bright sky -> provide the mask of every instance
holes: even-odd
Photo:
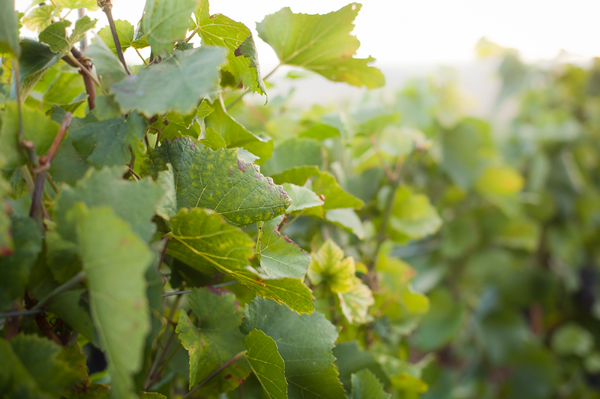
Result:
[[[484,35],[504,46],[517,47],[528,58],[551,58],[561,49],[586,57],[600,56],[600,0],[369,0],[362,0],[363,7],[356,21],[355,33],[361,42],[358,55],[362,57],[370,55],[376,58],[379,65],[426,63],[463,62],[473,59],[473,47],[477,40]],[[347,4],[351,0],[211,0],[211,14],[221,13],[245,24],[255,32],[255,22],[285,6],[291,7],[294,12],[313,13],[325,13],[336,10]],[[114,19],[126,19],[135,24],[142,15],[145,0],[113,0]],[[277,63],[277,59],[270,47],[257,39],[260,61],[265,72]],[[16,0],[17,8],[22,11],[30,4],[31,0]],[[98,29],[106,24],[105,15],[99,12],[94,16],[99,19]],[[135,52],[126,56],[135,63]]]

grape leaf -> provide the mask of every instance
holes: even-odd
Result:
[[[55,3],[61,7],[65,8],[74,9],[85,8],[91,11],[97,11],[99,8],[96,0],[55,0]]]
[[[236,225],[245,225],[259,221],[269,220],[285,211],[291,201],[280,186],[275,185],[259,173],[258,167],[239,160],[236,149],[222,149],[215,151],[208,148],[202,150],[195,145],[189,137],[175,139],[171,142],[167,142],[156,149],[149,151],[149,155],[141,169],[142,174],[156,178],[159,171],[166,170],[166,164],[171,163],[176,180],[177,204],[179,208],[207,208],[217,211],[230,222]]]
[[[207,288],[194,289],[190,296],[190,306],[198,321],[198,327],[194,326],[184,310],[180,310],[176,332],[184,347],[188,350],[190,370],[189,383],[190,388],[202,382],[217,369],[239,353],[245,350],[244,341],[244,336],[239,329],[243,313],[238,307],[235,296],[227,291],[211,290]],[[209,395],[214,395],[234,389],[251,373],[247,362],[242,359],[231,364],[203,386],[203,392]]]
[[[30,39],[24,38],[21,43],[21,54],[18,61],[19,67],[19,81],[21,89],[21,94],[22,98],[26,98],[47,70],[58,62],[61,58],[60,54],[55,53],[50,50],[50,47],[43,43]],[[14,79],[11,87],[10,98],[16,99],[16,81]]]
[[[303,250],[296,244],[286,236],[282,235],[278,230],[283,217],[283,214],[270,221],[264,223],[261,228],[262,232],[260,236],[260,264],[267,275],[280,278],[289,277],[294,278],[303,279],[311,260],[310,255]]]
[[[252,330],[257,329],[262,331],[276,342],[279,352],[285,363],[285,376],[288,383],[288,398],[293,399],[314,399],[319,398],[344,399],[345,395],[334,363],[335,359],[331,352],[337,337],[336,329],[322,314],[298,315],[286,306],[281,306],[272,300],[256,298],[252,303],[246,306],[245,316],[242,325],[242,331],[247,334]]]
[[[19,114],[17,105],[13,103],[6,104],[0,132],[0,157],[5,157],[5,169],[14,169],[27,163],[28,159],[18,142],[19,122]],[[59,129],[59,125],[48,118],[43,112],[27,107],[22,107],[23,133],[23,140],[29,141],[33,142],[37,156],[45,155],[49,149]]]
[[[212,113],[205,118],[206,127],[212,127],[216,132],[220,133],[226,142],[228,148],[238,147],[242,147],[261,158],[264,159],[268,158],[273,150],[273,144],[270,138],[259,137],[249,131],[226,112],[220,103],[213,104],[214,109]]]
[[[359,239],[363,239],[365,234],[364,228],[360,219],[354,210],[350,208],[343,208],[339,209],[332,209],[326,212],[325,217],[326,220],[339,226],[355,234]]]
[[[270,176],[276,184],[291,183],[300,186],[304,185],[308,179],[310,177],[319,173],[318,167],[314,166],[300,166],[289,169],[282,173],[276,174]]]
[[[218,46],[228,48],[227,57],[228,63],[223,68],[223,70],[230,72],[236,81],[235,87],[241,82],[245,85],[244,86],[254,92],[258,92],[262,94],[266,94],[266,89],[262,80],[255,47],[251,31],[242,23],[234,21],[227,17],[221,14],[209,15],[209,0],[204,0],[194,14],[196,18],[196,28],[202,40],[203,45]]]
[[[342,293],[350,291],[353,287],[355,282],[355,270],[354,259],[351,257],[344,258],[343,250],[331,240],[327,240],[321,247],[318,252],[313,254],[311,260],[307,273],[309,278],[314,285],[325,284],[335,293]]]
[[[11,53],[17,57],[20,55],[19,35],[19,26],[15,7],[14,0],[5,0],[0,3],[0,54]]]
[[[78,182],[75,187],[63,187],[56,200],[55,211],[55,220],[57,224],[57,230],[63,238],[76,243],[75,226],[68,220],[67,213],[79,202],[83,202],[89,207],[109,206],[113,208],[117,216],[128,222],[135,233],[145,241],[149,241],[154,233],[156,227],[151,221],[156,206],[164,193],[163,189],[149,179],[143,179],[138,182],[121,180],[123,169],[118,167],[101,169],[100,171],[90,170],[84,179]]]
[[[74,208],[71,214],[77,221],[79,246],[85,273],[89,288],[91,314],[103,348],[107,357],[113,393],[122,398],[135,398],[134,391],[135,387],[132,375],[140,370],[145,340],[150,328],[148,301],[146,294],[146,282],[144,275],[154,257],[147,245],[133,232],[129,223],[119,218],[112,209],[107,207],[87,209],[81,204]],[[103,189],[110,186],[99,186]]]
[[[350,395],[350,399],[390,399],[391,395],[385,392],[381,383],[371,371],[367,369],[363,369],[355,374],[353,374],[351,378],[352,384],[352,394]]]
[[[323,161],[322,150],[318,141],[313,139],[293,138],[285,141],[276,147],[272,154],[271,158],[266,161],[261,167],[261,171],[266,175],[273,175],[280,174],[287,170],[295,167],[310,166],[322,166]]]
[[[359,278],[355,277],[354,280],[354,284],[351,289],[342,293],[338,293],[338,297],[340,302],[340,306],[343,314],[351,324],[363,324],[373,319],[368,314],[368,308],[374,304],[373,295],[369,287],[362,283]]]
[[[393,237],[397,241],[404,241],[407,239],[418,239],[434,233],[441,227],[442,221],[435,208],[430,202],[428,197],[423,194],[415,194],[409,187],[400,187],[396,194],[389,223],[389,226],[398,233]]]
[[[313,311],[312,296],[309,290],[300,279],[285,278],[276,280],[262,277],[247,268],[250,258],[254,252],[254,241],[239,229],[224,222],[219,215],[200,209],[191,210],[181,209],[177,215],[170,220],[172,228],[171,237],[166,253],[207,274],[213,274],[215,269],[232,277],[242,284],[247,286],[257,295],[271,298],[280,303],[285,303],[297,312],[308,313]]]
[[[182,52],[178,50],[171,58],[159,64],[150,66],[133,75],[127,77],[110,87],[124,113],[136,109],[148,117],[170,111],[175,111],[185,115],[193,111],[201,98],[210,94],[216,86],[218,79],[218,67],[224,59],[225,50],[218,47],[207,47]],[[168,84],[157,84],[157,82],[168,82]]]
[[[339,377],[346,391],[351,392],[352,385],[351,382],[351,376],[357,372],[364,369],[369,369],[386,387],[391,383],[387,375],[371,353],[359,348],[357,341],[345,341],[337,344],[333,350],[340,376]]]
[[[97,168],[105,166],[125,165],[131,158],[130,148],[137,148],[137,142],[144,137],[146,122],[144,118],[135,113],[131,113],[127,119],[115,118],[87,124],[76,130],[71,130],[70,135],[73,141],[73,145],[78,152],[84,154],[89,154],[86,161]]]
[[[287,208],[286,213],[292,213],[292,212],[311,208],[316,207],[323,207],[324,201],[312,191],[304,187],[298,186],[294,184],[284,183],[282,186],[283,188],[292,200],[292,204]]]
[[[10,341],[0,340],[0,390],[8,398],[30,399],[59,397],[65,387],[78,381],[78,373],[72,366],[62,359],[61,347],[48,339],[32,335],[19,334]]]
[[[30,30],[38,33],[43,30],[53,22],[52,15],[57,11],[57,7],[53,4],[47,5],[40,5],[37,7],[33,7],[31,11],[22,19],[22,24]]]
[[[214,150],[222,149],[227,148],[226,142],[220,134],[213,129],[210,127],[206,129],[206,138],[199,140],[202,144]]]
[[[77,21],[70,36],[68,36],[66,28],[70,26],[71,22],[67,20],[59,21],[51,24],[44,29],[39,35],[40,41],[46,43],[50,46],[50,50],[63,56],[68,53],[75,44],[82,40],[88,30],[93,29],[98,19],[90,19],[89,16],[85,16],[77,20]]]
[[[30,270],[36,260],[38,255],[42,248],[40,233],[33,219],[26,217],[11,215],[10,218],[12,225],[10,229],[14,245],[14,250],[12,254],[8,256],[0,256],[0,311],[9,307],[14,298],[21,296],[29,280]]]
[[[114,21],[118,39],[122,50],[124,52],[130,47],[131,47],[134,40],[134,26],[128,21],[119,19]],[[116,55],[116,49],[110,26],[106,26],[99,30],[98,35],[110,50]]]
[[[192,114],[184,115],[174,112],[169,112],[164,116],[163,121],[162,132],[160,137],[161,143],[165,140],[172,140],[176,137],[180,137],[189,136],[197,139],[200,135],[201,131],[200,125],[196,122],[195,118],[197,111],[193,110]]]
[[[381,87],[386,83],[384,77],[379,69],[367,65],[375,60],[371,57],[364,59],[352,58],[360,45],[359,39],[350,34],[354,27],[352,23],[361,8],[360,4],[352,3],[337,11],[322,15],[294,14],[288,6],[273,14],[266,16],[262,22],[257,24],[258,35],[273,48],[282,64],[299,66],[315,72],[330,80],[338,82],[346,82],[355,86],[365,86],[370,89]]]
[[[167,399],[167,397],[159,393],[153,392],[141,392],[140,395],[140,399]]]
[[[246,358],[251,367],[264,389],[270,399],[287,399],[287,383],[284,372],[285,368],[284,362],[278,351],[276,342],[261,330],[253,329],[246,337],[245,341],[247,349]]]
[[[102,87],[109,88],[115,83],[120,81],[125,78],[127,74],[123,66],[117,57],[104,42],[105,41],[96,39],[92,41],[92,43],[86,50],[86,55],[92,58],[97,74],[102,77]]]
[[[361,208],[364,204],[364,202],[348,193],[341,188],[337,182],[334,176],[327,172],[322,172],[320,171],[313,181],[312,189],[315,193],[325,197],[324,210],[343,208]]]
[[[178,40],[184,39],[189,23],[191,15],[198,5],[198,0],[173,0],[169,1],[153,0],[148,0],[145,5],[144,16],[142,20],[142,28],[146,38],[151,47],[154,54],[162,56],[166,53],[171,53],[174,47],[173,43]]]

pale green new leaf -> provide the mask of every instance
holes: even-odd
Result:
[[[198,33],[202,39],[203,45],[218,46],[228,48],[227,57],[228,63],[223,68],[223,70],[230,72],[236,81],[236,87],[240,81],[249,89],[253,92],[259,92],[266,95],[266,90],[260,74],[260,68],[251,31],[242,23],[234,21],[227,17],[221,14],[209,15],[209,0],[201,1],[199,9],[195,13]]]
[[[77,20],[71,36],[68,36],[66,28],[70,26],[71,22],[67,20],[55,22],[46,27],[39,35],[40,42],[41,41],[48,44],[53,52],[63,55],[67,54],[70,50],[77,42],[81,41],[87,31],[94,28],[97,21],[97,19],[90,19],[89,16],[85,16]]]
[[[355,234],[359,239],[363,239],[365,234],[364,228],[361,220],[353,209],[349,208],[343,208],[339,209],[332,209],[326,212],[325,217],[326,220],[339,226]]]
[[[385,392],[382,384],[372,372],[368,369],[364,369],[351,376],[352,386],[352,393],[349,399],[390,399],[391,395]]]
[[[176,331],[180,340],[189,353],[189,363],[190,367],[189,384],[190,388],[205,380],[209,375],[237,354],[245,350],[244,336],[239,329],[243,313],[238,307],[235,295],[225,291],[211,290],[207,288],[194,289],[190,297],[190,306],[198,321],[198,328],[193,324],[184,310],[180,310]],[[247,363],[242,359],[229,366],[203,386],[203,392],[209,395],[215,395],[235,389],[248,375],[250,371]]]
[[[297,167],[294,167],[285,171],[281,173],[272,175],[270,176],[276,184],[290,183],[296,185],[301,186],[305,184],[309,177],[313,176],[319,173],[318,167],[314,166],[301,166]]]
[[[344,258],[343,250],[331,240],[327,240],[322,246],[317,253],[313,253],[307,273],[309,278],[314,285],[325,284],[335,293],[342,293],[350,291],[353,287],[355,283],[355,268],[354,259],[351,257]]]
[[[20,56],[19,35],[17,14],[15,7],[14,0],[2,0],[0,3],[0,54],[11,53],[16,57]]]
[[[258,35],[273,48],[282,64],[299,66],[318,73],[330,80],[338,82],[346,82],[355,86],[365,86],[370,89],[383,86],[385,82],[384,76],[379,69],[367,65],[375,60],[371,57],[364,59],[352,58],[361,44],[351,33],[354,27],[352,23],[361,8],[360,4],[352,3],[337,11],[322,15],[294,14],[289,7],[284,8],[276,13],[266,16],[262,22],[257,24]]]
[[[151,47],[154,54],[162,56],[166,53],[170,54],[173,50],[174,42],[178,40],[184,39],[189,23],[192,12],[198,7],[198,0],[173,0],[169,1],[153,0],[147,0],[142,21],[142,28],[146,38]]]
[[[282,278],[287,277],[303,279],[305,275],[311,259],[310,255],[303,250],[296,244],[286,236],[282,235],[279,231],[279,225],[283,218],[283,214],[270,221],[264,223],[261,228],[262,232],[260,236],[260,264],[266,274],[272,277]]]
[[[118,39],[123,53],[128,48],[132,46],[135,30],[133,25],[129,21],[119,19],[114,21]],[[116,55],[116,49],[110,26],[106,26],[98,31],[98,35],[110,50]]]
[[[298,186],[294,184],[285,183],[281,185],[285,191],[290,197],[292,200],[292,204],[287,208],[286,213],[291,213],[295,211],[298,211],[315,207],[323,207],[324,201],[312,191],[304,187]]]
[[[117,57],[110,49],[103,40],[92,40],[92,44],[86,49],[86,55],[92,58],[97,74],[102,77],[102,87],[109,88],[115,83],[120,81],[126,77],[127,73]]]
[[[132,231],[131,226],[117,216],[110,207],[88,209],[79,204],[70,215],[77,219],[79,247],[89,288],[91,314],[103,348],[107,357],[113,393],[120,398],[135,398],[133,374],[140,370],[146,334],[150,331],[149,309],[146,294],[146,282],[144,275],[154,258],[152,252],[140,237]]]
[[[55,0],[54,2],[61,7],[65,8],[74,9],[85,8],[91,11],[97,11],[99,7],[96,0]]]
[[[261,330],[253,329],[246,337],[245,341],[247,349],[246,358],[269,398],[270,399],[287,399],[287,382],[285,378],[285,365],[283,360],[278,351],[276,342]]]
[[[56,10],[57,12],[57,7],[51,3],[47,5],[40,5],[32,9],[22,20],[23,25],[28,29],[35,32],[40,32],[43,30],[53,22],[52,17]]]
[[[5,169],[14,169],[27,163],[28,159],[24,151],[22,151],[18,142],[19,124],[19,117],[18,108],[15,103],[8,103],[5,107],[0,134],[0,156],[6,160]],[[32,141],[38,156],[45,155],[49,149],[58,131],[59,125],[48,118],[43,112],[27,107],[22,107],[23,133],[23,140]]]
[[[193,110],[189,115],[184,115],[174,112],[168,112],[163,119],[162,132],[160,136],[161,143],[165,140],[172,140],[176,137],[182,137],[189,136],[197,139],[200,135],[201,131],[200,125],[196,122],[195,118],[197,110]]]
[[[369,287],[362,283],[359,278],[355,277],[353,286],[350,290],[338,294],[341,309],[343,314],[350,323],[355,324],[364,324],[372,319],[368,314],[368,308],[374,304],[373,295]]]
[[[337,336],[336,328],[321,314],[315,313],[308,315],[298,315],[286,306],[280,306],[274,301],[257,298],[247,306],[242,327],[242,331],[247,334],[256,329],[262,331],[276,342],[278,351],[285,363],[285,376],[288,383],[288,398],[293,399],[345,399],[345,395],[334,363],[335,359],[331,351]]]
[[[232,277],[242,284],[247,286],[257,295],[271,298],[280,303],[285,303],[297,312],[308,313],[313,311],[312,296],[309,290],[300,279],[285,278],[281,279],[271,279],[260,276],[248,267],[250,258],[254,253],[254,241],[239,229],[226,223],[219,215],[200,209],[188,210],[183,208],[177,215],[170,220],[172,231],[167,253],[206,274],[214,274],[215,269]]]
[[[82,180],[73,188],[64,186],[56,200],[55,211],[55,220],[57,224],[57,229],[63,238],[76,242],[76,230],[74,225],[70,223],[67,214],[78,202],[83,202],[88,208],[110,206],[118,217],[128,222],[135,233],[145,241],[149,241],[154,233],[156,227],[151,221],[155,208],[164,194],[164,190],[157,184],[149,179],[143,179],[138,182],[126,181],[121,178],[124,170],[119,167],[101,169],[100,171],[90,170]]]
[[[8,307],[14,299],[22,295],[29,280],[30,270],[36,260],[38,255],[42,248],[40,233],[34,220],[30,218],[16,215],[10,215],[11,226],[10,228],[15,250],[9,256],[0,256],[0,310],[4,310]]]
[[[442,226],[442,221],[435,208],[430,202],[429,198],[423,194],[414,194],[410,188],[403,187],[398,190],[393,204],[392,215],[389,222],[389,226],[397,232],[409,239],[418,239],[435,233]],[[397,241],[402,241],[402,237],[394,237]]]
[[[173,57],[162,63],[150,66],[133,75],[129,76],[110,87],[124,113],[136,109],[149,117],[171,111],[175,111],[185,115],[193,111],[201,98],[210,94],[214,89],[218,80],[218,72],[217,68],[224,60],[225,50],[217,47],[206,47],[183,52],[177,51]],[[158,82],[168,82],[167,86],[156,83]]]
[[[363,201],[353,196],[342,189],[336,180],[334,176],[327,172],[321,172],[321,170],[313,180],[312,190],[317,194],[325,197],[324,210],[343,208],[353,208],[357,209],[362,207],[365,203]]]
[[[274,184],[260,174],[258,167],[239,160],[236,149],[222,149],[215,151],[209,148],[202,150],[188,137],[174,139],[172,142],[166,142],[155,150],[151,150],[147,159],[141,169],[142,174],[156,178],[159,172],[166,169],[167,162],[172,165],[176,181],[177,204],[179,208],[206,208],[214,210],[234,224],[240,226],[260,221],[265,221],[284,213],[291,201],[281,187]]]

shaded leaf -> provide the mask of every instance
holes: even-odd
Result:
[[[385,392],[382,384],[372,372],[368,369],[364,369],[351,376],[352,384],[352,393],[350,397],[352,399],[387,399],[391,398],[391,395]]]
[[[91,42],[93,43],[86,49],[85,55],[92,58],[97,74],[102,77],[102,86],[109,89],[114,83],[118,82],[128,76],[123,66],[117,57],[104,42],[105,41],[96,39]]]
[[[276,342],[279,352],[285,363],[285,376],[288,383],[288,398],[293,399],[312,399],[321,398],[344,399],[345,395],[334,363],[335,359],[331,352],[337,337],[336,328],[326,320],[322,314],[298,315],[286,306],[281,306],[273,301],[256,298],[251,304],[247,305],[244,320],[242,324],[242,331],[247,334],[256,329],[262,331]]]
[[[26,98],[47,70],[61,59],[61,55],[51,51],[50,47],[43,43],[30,39],[24,38],[21,43],[21,54],[19,58],[19,81],[21,88],[21,94],[22,98]],[[10,99],[16,99],[16,79],[11,86]]]
[[[176,52],[173,57],[162,63],[142,69],[139,73],[127,77],[112,86],[111,90],[124,113],[136,109],[148,117],[172,111],[187,114],[193,111],[201,98],[210,94],[216,85],[218,77],[217,67],[223,62],[225,50],[217,47],[207,47],[181,52]],[[169,85],[165,86],[155,84],[162,81],[168,81]],[[152,0],[147,3],[152,3],[159,0]]]
[[[14,0],[4,0],[0,2],[0,54],[11,53],[17,57],[20,55],[19,35],[19,29],[16,9],[15,8]]]
[[[321,146],[317,140],[301,138],[293,138],[285,141],[276,147],[271,156],[261,167],[261,171],[268,176],[280,174],[287,170],[295,167],[310,166],[315,166],[320,167],[323,162],[323,158]]]
[[[372,354],[360,348],[357,341],[347,341],[336,344],[333,350],[339,372],[339,377],[346,391],[351,393],[352,389],[351,376],[356,373],[364,369],[368,369],[386,386],[390,385],[390,380],[380,365]]]

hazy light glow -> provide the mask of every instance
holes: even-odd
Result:
[[[374,56],[379,65],[426,63],[462,62],[471,60],[473,56],[473,47],[477,40],[484,35],[502,45],[518,48],[528,58],[551,58],[561,49],[587,57],[600,56],[600,25],[597,21],[600,10],[600,1],[596,0],[446,0],[365,0],[361,11],[356,21],[355,33],[362,43],[358,53],[359,57]],[[349,0],[212,0],[211,13],[222,13],[235,20],[242,22],[255,31],[255,22],[285,6],[291,7],[294,12],[313,13],[325,13],[336,10],[347,4]],[[138,21],[143,11],[145,0],[114,0],[113,12],[115,19],[126,19],[133,23]],[[264,71],[277,64],[276,56],[269,46],[258,39],[257,44]],[[106,24],[106,18],[100,11],[92,15],[99,19],[98,30]],[[30,5],[30,0],[16,0],[17,8],[22,11]],[[127,59],[137,63],[135,53],[127,51]]]

